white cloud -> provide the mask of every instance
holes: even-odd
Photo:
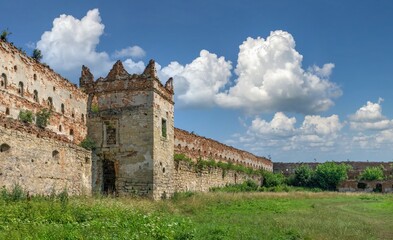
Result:
[[[295,129],[294,124],[296,123],[296,119],[294,117],[290,118],[288,118],[285,114],[281,112],[277,112],[274,116],[270,123],[258,117],[253,120],[251,125],[249,129],[249,132],[258,134],[259,135],[268,135],[274,137],[286,137],[291,136],[295,133]]]
[[[195,59],[189,64],[182,66],[177,62],[173,62],[161,70],[161,74],[167,77],[173,77],[174,79],[175,95],[178,101],[177,102],[180,106],[205,107],[213,106],[215,103],[215,97],[219,92],[229,81],[232,66],[230,61],[226,61],[224,57],[219,57],[215,54],[210,53],[206,50],[202,50],[199,57]]]
[[[133,47],[128,47],[124,49],[118,50],[117,49],[113,55],[114,58],[119,58],[130,57],[135,59],[136,58],[141,58],[145,56],[146,54],[144,50],[141,47],[137,46],[131,46]]]
[[[146,66],[145,65],[142,61],[135,62],[131,59],[126,59],[123,63],[124,66],[128,73],[133,74],[139,74],[143,73],[144,70]]]
[[[388,119],[382,113],[382,108],[381,104],[384,100],[380,97],[378,101],[379,102],[375,103],[368,101],[367,104],[358,109],[355,114],[349,116],[351,129],[360,131],[377,130],[385,130],[393,127],[393,121]]]
[[[271,33],[266,40],[259,37],[255,39],[250,37],[240,45],[240,51],[238,55],[238,62],[235,71],[238,76],[235,86],[231,87],[227,92],[218,93],[216,100],[219,106],[245,109],[252,112],[287,111],[303,113],[311,113],[325,111],[334,104],[333,99],[341,95],[341,90],[333,83],[328,80],[328,79],[335,64],[330,63],[326,64],[321,68],[315,66],[306,72],[302,67],[302,61],[303,57],[295,50],[295,42],[291,34],[287,32],[278,30]]]
[[[247,134],[237,138],[242,144],[246,145],[248,149],[253,149],[259,152],[263,149],[271,151],[271,149],[279,149],[283,151],[298,150],[312,149],[320,151],[326,151],[330,150],[338,144],[336,140],[337,140],[344,125],[336,114],[329,117],[322,117],[317,115],[305,116],[303,123],[297,128],[295,127],[296,119],[295,117],[288,118],[283,112],[277,112],[270,122],[256,117],[248,128]]]
[[[37,41],[37,48],[40,49],[43,55],[43,62],[50,64],[50,66],[61,73],[65,73],[75,71],[80,71],[82,65],[86,65],[90,67],[94,75],[99,75],[100,76],[107,73],[110,69],[113,63],[106,52],[96,52],[96,46],[98,45],[100,36],[104,33],[104,24],[101,23],[101,18],[98,9],[94,9],[87,12],[86,16],[79,20],[70,15],[61,14],[58,18],[54,19],[51,31],[47,31],[41,36],[41,40]]]

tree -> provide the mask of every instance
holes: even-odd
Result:
[[[271,172],[264,171],[262,174],[263,176],[263,186],[268,187],[273,187],[277,186],[282,185],[285,183],[285,176],[282,174],[275,174]]]
[[[34,49],[31,57],[37,61],[40,62],[43,57],[43,56],[40,50],[36,48],[37,49]]]
[[[47,109],[42,109],[42,110],[36,113],[36,125],[41,128],[45,128],[48,125],[50,116],[51,115],[51,111]]]
[[[375,180],[383,180],[384,178],[383,168],[381,167],[375,166],[377,167],[368,167],[365,169],[363,171],[360,175],[360,180],[372,181]]]
[[[294,175],[292,179],[292,184],[295,186],[309,187],[312,185],[314,176],[314,170],[308,165],[301,165],[295,169],[295,171]]]
[[[8,42],[8,36],[12,34],[8,29],[9,28],[2,30],[1,34],[0,35],[0,40],[6,42]]]
[[[343,181],[347,179],[348,177],[347,173],[350,168],[348,165],[344,164],[338,164],[334,162],[325,162],[327,163],[320,164],[316,167],[315,174],[315,180],[316,184],[318,184],[320,188],[328,190],[335,190],[338,185],[339,184]]]

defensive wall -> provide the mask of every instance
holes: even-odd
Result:
[[[272,161],[264,157],[259,157],[252,154],[248,152],[237,149],[226,145],[212,139],[207,138],[176,128],[175,129],[175,146],[174,150],[176,154],[183,154],[195,161],[200,158],[207,160],[212,159],[218,162],[218,161],[236,164],[241,165],[255,169],[263,169],[269,171],[273,171],[273,165]]]
[[[65,190],[72,195],[91,194],[91,152],[84,149],[74,144],[65,136],[59,135],[49,130],[45,129],[39,128],[32,124],[27,124],[0,114],[0,187],[5,187],[11,189],[17,185],[21,186],[23,189],[33,195],[38,194],[47,195],[53,193],[59,193]]]
[[[383,169],[385,177],[393,174],[393,162],[363,162],[347,161],[344,161],[340,162],[335,162],[338,164],[344,163],[352,167],[348,173],[348,178],[351,179],[355,179],[359,176],[362,171],[368,167],[377,167],[381,166]],[[313,169],[315,169],[317,165],[321,164],[322,163],[312,162],[302,162],[298,163],[282,162],[276,162],[274,163],[273,172],[276,173],[281,173],[285,175],[286,176],[288,176],[294,173],[296,168],[297,168],[302,165],[307,165],[311,167]]]
[[[87,94],[80,90],[73,84],[56,73],[47,66],[27,56],[14,46],[6,42],[0,41],[0,112],[17,120],[20,110],[28,110],[36,113],[43,109],[50,109],[52,113],[49,124],[47,128],[59,135],[65,136],[77,144],[84,139],[87,133],[86,122],[86,112]]]
[[[170,77],[163,85],[157,77],[154,61],[150,61],[143,74],[128,74],[119,60],[105,78],[101,77],[96,80],[87,67],[82,67],[80,82],[80,88],[62,77],[47,66],[29,57],[11,44],[0,40],[0,185],[9,188],[17,184],[32,194],[49,194],[67,189],[70,194],[89,194],[93,191],[129,195],[137,194],[157,199],[169,197],[176,191],[207,191],[210,187],[221,186],[230,183],[239,183],[247,179],[259,180],[242,173],[214,168],[197,170],[186,163],[175,163],[174,153],[183,153],[195,161],[200,158],[238,164],[257,169],[272,171],[273,165],[270,160],[182,130],[174,128],[174,96],[173,81]],[[36,127],[34,118],[32,123],[24,123],[18,120],[21,111],[31,111],[34,115],[47,108],[51,113],[47,127]],[[97,148],[93,151],[88,151],[77,146],[87,136],[95,141]]]

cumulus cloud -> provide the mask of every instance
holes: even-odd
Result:
[[[37,44],[37,48],[40,49],[43,55],[43,61],[47,63],[56,70],[62,73],[81,70],[80,69],[82,65],[88,65],[95,75],[101,75],[109,71],[110,68],[113,63],[106,52],[97,52],[96,47],[99,42],[100,37],[104,31],[104,24],[101,23],[101,18],[98,9],[94,9],[87,12],[86,16],[79,20],[70,15],[63,14],[54,20],[52,30],[44,32]]]
[[[274,115],[273,119],[269,122],[258,117],[253,120],[245,135],[235,137],[248,148],[260,152],[261,149],[269,149],[271,148],[280,149],[284,151],[295,150],[313,149],[321,151],[331,150],[337,144],[336,140],[340,136],[340,132],[344,125],[336,114],[328,117],[322,117],[318,115],[311,115],[305,116],[304,120],[300,126],[296,127],[296,117],[287,117],[283,112],[279,112]]]
[[[349,116],[351,129],[360,131],[377,130],[385,130],[393,127],[393,121],[388,119],[382,113],[382,108],[381,104],[384,100],[380,97],[378,101],[379,102],[375,103],[369,101],[363,106],[357,110],[355,114]]]
[[[135,62],[131,59],[126,59],[123,63],[124,66],[128,73],[133,74],[139,74],[143,73],[144,70],[146,66],[145,66],[144,62],[141,61]]]
[[[238,76],[235,86],[231,87],[228,91],[219,93],[216,97],[216,101],[219,106],[245,109],[251,112],[288,111],[302,113],[311,113],[325,111],[334,104],[333,99],[341,95],[341,89],[328,79],[335,64],[328,63],[321,67],[314,66],[307,71],[302,68],[302,64],[303,56],[296,51],[294,39],[290,33],[278,30],[270,33],[266,40],[260,37],[255,39],[250,37],[239,46],[240,50],[238,56],[238,60],[235,72]]]
[[[135,59],[136,58],[141,58],[145,56],[146,54],[144,50],[141,47],[137,46],[131,46],[133,47],[128,47],[120,50],[116,50],[114,54],[113,55],[114,58],[119,58],[130,57]]]
[[[200,51],[200,56],[195,59],[189,64],[183,66],[177,62],[171,62],[168,66],[161,69],[161,74],[167,77],[174,77],[174,85],[176,93],[176,97],[179,101],[177,103],[184,106],[197,107],[207,107],[215,105],[215,97],[219,92],[229,81],[232,66],[230,61],[226,61],[224,57],[220,57],[206,50]]]

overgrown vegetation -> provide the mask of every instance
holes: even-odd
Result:
[[[51,115],[51,110],[46,109],[42,109],[42,110],[36,113],[36,125],[41,128],[45,128],[49,123],[49,119]]]
[[[377,180],[383,180],[384,178],[383,168],[381,167],[375,166],[377,167],[366,167],[362,173],[360,175],[360,180],[372,181]]]
[[[88,150],[95,150],[96,148],[96,142],[92,139],[88,137],[86,137],[79,145],[79,146],[84,148]]]
[[[220,192],[210,193],[177,193],[174,199],[156,202],[144,199],[97,197],[70,197],[66,191],[48,196],[29,196],[18,187],[9,191],[3,188],[0,192],[0,239],[185,239],[325,239],[393,239],[393,222],[391,218],[393,211],[393,195],[359,194],[344,194],[328,192],[317,193],[305,192],[271,193],[224,193]],[[242,185],[246,189],[258,187],[249,182]]]
[[[32,55],[31,57],[37,61],[40,62],[43,57],[42,52],[41,54],[41,50],[40,50],[36,48],[36,49],[33,50]]]
[[[25,123],[32,123],[33,121],[34,116],[32,112],[33,111],[27,110],[21,110],[19,113],[18,117],[19,119],[20,120]]]
[[[5,29],[4,29],[1,31],[0,38],[1,41],[8,42],[8,39],[9,35],[13,34],[7,29],[9,28]]]

